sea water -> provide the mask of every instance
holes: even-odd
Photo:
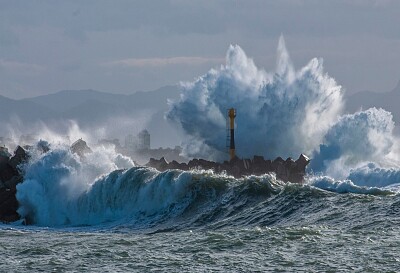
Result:
[[[397,193],[397,186],[369,188],[343,182],[330,181],[325,178],[308,177],[304,185],[279,182],[273,175],[253,176],[240,179],[204,171],[185,172],[172,170],[160,173],[153,169],[142,167],[133,167],[126,170],[117,170],[100,178],[91,186],[76,196],[61,198],[57,195],[60,185],[45,182],[41,185],[54,195],[41,199],[41,204],[29,202],[28,194],[37,195],[21,186],[20,190],[23,195],[21,208],[33,224],[26,226],[19,222],[0,226],[0,272],[271,272],[396,272],[400,271],[399,252],[400,197]]]

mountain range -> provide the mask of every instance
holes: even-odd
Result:
[[[180,90],[178,86],[166,86],[153,91],[139,92],[131,94],[114,94],[92,90],[66,90],[51,94],[30,98],[14,100],[0,95],[0,136],[6,134],[11,128],[22,134],[31,133],[29,129],[34,130],[37,124],[44,124],[51,129],[65,131],[70,124],[66,121],[74,120],[82,130],[92,132],[100,132],[98,137],[119,138],[123,144],[125,135],[130,133],[135,134],[146,128],[150,132],[152,140],[152,147],[167,146],[172,147],[179,144],[183,139],[179,132],[164,119],[164,114],[168,110],[167,99],[179,99]],[[397,105],[400,101],[400,81],[392,91],[380,93],[369,91],[364,91],[345,96],[346,106],[346,112],[351,113],[372,107],[380,107],[392,112],[396,124],[400,124],[400,109]],[[399,125],[396,130],[399,131]]]
[[[179,98],[179,86],[166,86],[153,91],[137,92],[129,95],[121,94],[114,94],[92,90],[66,90],[51,94],[30,98],[15,100],[0,96],[0,123],[7,125],[0,128],[0,134],[5,134],[9,127],[18,126],[17,131],[25,134],[38,123],[43,124],[56,131],[66,131],[69,124],[65,121],[75,120],[81,129],[92,132],[101,128],[102,133],[99,137],[118,138],[123,141],[124,137],[130,133],[135,134],[146,127],[152,135],[152,143],[156,146],[174,146],[180,144],[180,137],[178,133],[163,117],[168,108],[167,100]]]
[[[369,91],[365,91],[359,92],[349,96],[345,96],[346,102],[346,112],[353,113],[361,109],[367,109],[373,107],[382,108],[392,113],[397,126],[399,126],[400,120],[400,109],[399,105],[400,101],[400,80],[392,91],[381,93]]]

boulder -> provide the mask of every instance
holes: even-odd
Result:
[[[3,163],[8,163],[9,161],[9,157],[10,159],[11,155],[8,151],[8,149],[4,146],[0,146],[0,164]]]
[[[262,156],[255,155],[253,158],[253,163],[257,165],[263,165],[265,161],[264,157]]]
[[[72,153],[76,153],[77,154],[81,157],[84,157],[86,153],[91,153],[92,151],[85,141],[81,139],[79,139],[73,143],[70,148]]]
[[[0,190],[0,221],[3,222],[10,222],[18,220],[20,218],[17,212],[18,206],[18,202],[15,195],[16,193],[16,189],[3,188],[1,189]]]
[[[18,175],[18,172],[15,167],[14,169],[10,163],[1,163],[0,166],[0,181],[4,183],[14,177]]]
[[[22,176],[16,175],[14,176],[10,179],[4,183],[5,187],[9,188],[10,189],[15,189],[17,185],[18,184],[22,182],[23,180]]]
[[[16,150],[14,152],[14,156],[10,159],[9,164],[12,168],[17,169],[18,165],[19,165],[27,160],[29,156],[28,155],[25,149],[20,146],[17,146]]]
[[[180,163],[179,163],[175,160],[174,160],[168,164],[168,168],[173,169],[180,169],[181,166]]]
[[[145,165],[147,166],[155,168],[160,171],[164,171],[169,168],[169,164],[163,156],[162,158],[158,160],[153,158],[150,158],[150,161]]]
[[[50,151],[50,145],[47,141],[41,140],[37,143],[37,148],[42,154],[44,153],[48,153],[46,152]]]
[[[310,159],[306,156],[303,154],[302,153],[296,161],[295,160],[296,166],[296,167],[300,172],[305,173],[306,166],[310,163]]]

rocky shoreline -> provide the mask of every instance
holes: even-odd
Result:
[[[145,165],[154,168],[160,171],[164,171],[170,169],[186,170],[199,169],[207,170],[211,169],[217,173],[225,173],[233,176],[237,178],[248,175],[261,175],[267,173],[274,172],[277,178],[286,182],[302,183],[304,179],[305,170],[310,161],[305,155],[301,154],[296,161],[290,158],[284,160],[279,157],[272,161],[266,160],[261,156],[255,156],[251,159],[240,159],[236,157],[232,160],[221,163],[200,159],[195,159],[191,160],[187,163],[180,163],[176,161],[167,162],[164,157],[158,160],[153,158]],[[29,154],[22,146],[17,146],[12,156],[5,147],[0,147],[0,222],[7,223],[21,220],[17,211],[18,207],[18,202],[16,198],[17,189],[17,185],[23,181],[23,169],[19,167],[29,159]],[[86,153],[90,153],[91,149],[87,146],[86,142],[81,139],[74,143],[71,147],[72,152],[82,156]],[[39,142],[37,147],[41,152],[46,153],[51,148],[44,142]]]

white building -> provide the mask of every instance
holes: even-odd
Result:
[[[142,131],[138,134],[138,140],[137,149],[142,150],[146,149],[150,149],[150,135],[149,133],[146,129]]]
[[[150,135],[148,131],[146,130],[142,130],[137,136],[132,136],[134,135],[130,134],[125,137],[125,149],[129,151],[134,152],[140,150],[146,150],[150,149]]]

